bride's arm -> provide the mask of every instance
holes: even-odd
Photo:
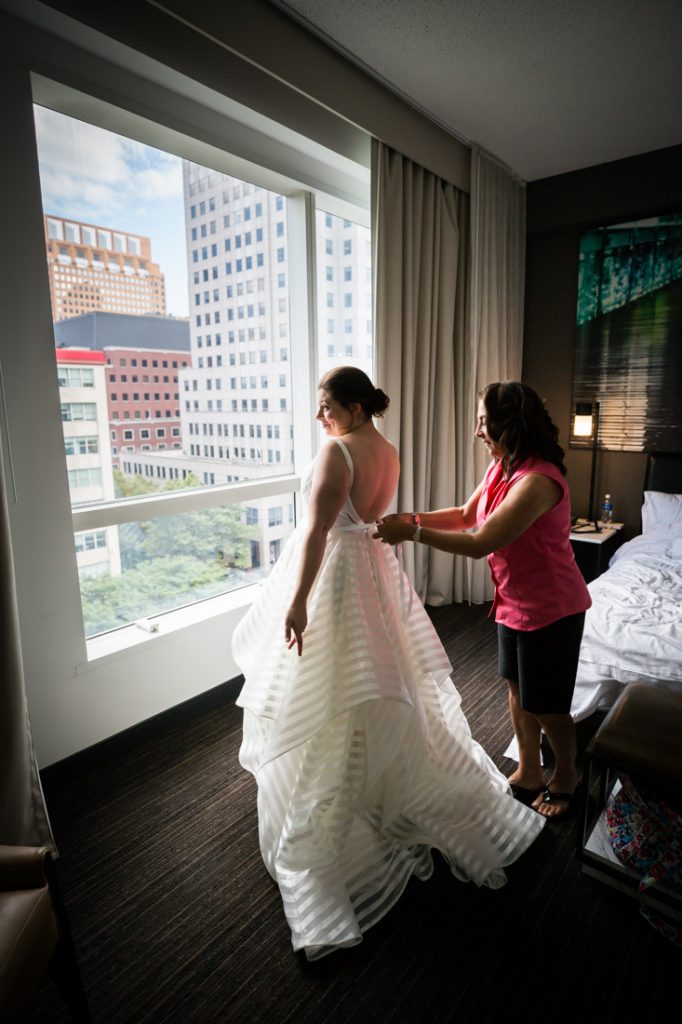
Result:
[[[299,656],[302,652],[303,634],[307,624],[307,599],[320,567],[327,541],[328,532],[334,524],[347,496],[349,488],[349,471],[342,453],[335,442],[330,442],[322,450],[317,458],[313,478],[309,511],[309,522],[304,541],[301,561],[293,598],[285,618],[285,640],[290,648],[297,645]]]

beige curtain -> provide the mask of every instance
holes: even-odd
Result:
[[[522,365],[523,309],[525,270],[525,187],[500,163],[479,149],[474,147],[471,158],[471,237],[467,345],[458,354],[457,407],[461,414],[456,423],[456,491],[458,504],[471,494],[485,473],[488,460],[483,446],[474,439],[472,426],[475,421],[479,391],[489,382],[520,378]],[[454,600],[479,603],[492,598],[493,590],[486,561],[456,558]]]
[[[2,685],[0,689],[0,844],[15,845],[54,845],[49,827],[32,744],[24,686],[6,490],[6,481],[0,444],[0,580],[2,611],[2,642],[0,646],[0,670],[2,674]]]
[[[464,193],[380,142],[374,141],[372,157],[372,215],[375,283],[376,379],[392,400],[383,429],[400,453],[402,470],[397,498],[398,510],[424,510],[453,505],[455,498],[455,353],[463,347],[467,296],[466,253],[468,238],[468,198]],[[435,604],[451,603],[453,594],[453,557],[421,546],[405,545],[405,566],[422,600]]]
[[[501,166],[477,150],[472,154],[471,217],[469,196],[376,140],[372,152],[372,220],[375,286],[376,379],[392,400],[383,430],[399,450],[402,468],[396,506],[399,510],[424,510],[462,504],[473,491],[485,470],[485,452],[473,439],[478,391],[486,382],[520,375],[524,246],[524,192]],[[436,605],[466,600],[479,603],[493,596],[486,563],[449,556],[420,546],[405,545],[405,566],[422,600]]]

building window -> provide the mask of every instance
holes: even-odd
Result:
[[[61,417],[63,422],[90,421],[95,421],[97,418],[97,406],[93,403],[63,403],[61,406]]]
[[[106,534],[106,530],[100,530],[92,532],[75,533],[75,548],[78,553],[88,551],[95,550],[99,548],[106,548],[107,544]]]
[[[95,454],[100,450],[97,436],[66,436],[64,440],[65,446],[65,452],[66,456],[75,455]],[[115,432],[111,433],[114,440],[116,436]]]
[[[60,387],[94,387],[94,370],[91,368],[72,367],[58,366],[58,379]]]
[[[81,488],[86,488],[95,486],[99,487],[102,483],[102,474],[100,468],[86,468],[78,469],[68,470],[68,481],[71,492]]]

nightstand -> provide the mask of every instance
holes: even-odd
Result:
[[[610,559],[620,545],[624,542],[623,523],[615,523],[603,528],[599,533],[589,532],[582,532],[574,527],[571,533],[570,537],[577,565],[588,583],[595,579],[606,570]]]

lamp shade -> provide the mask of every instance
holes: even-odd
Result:
[[[592,437],[594,430],[594,411],[592,403],[580,402],[575,404],[573,427],[573,434],[575,437],[586,438]]]

